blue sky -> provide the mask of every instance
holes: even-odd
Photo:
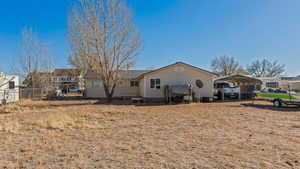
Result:
[[[287,75],[300,75],[300,0],[288,0],[284,1],[280,0],[126,0],[128,4],[132,9],[135,16],[135,21],[143,40],[143,48],[139,54],[137,63],[135,68],[140,69],[156,68],[167,65],[174,62],[181,61],[189,63],[202,68],[210,70],[210,62],[214,57],[224,55],[229,55],[238,59],[243,67],[258,58],[266,58],[270,60],[278,60],[287,66]],[[19,46],[21,37],[21,31],[23,27],[30,26],[39,34],[40,38],[50,46],[53,56],[55,57],[56,67],[69,67],[68,60],[67,24],[67,17],[70,0],[13,0],[9,1],[3,1],[0,7],[0,20],[1,24],[0,29],[0,70],[8,73],[16,58],[20,52]]]

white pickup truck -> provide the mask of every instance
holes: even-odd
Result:
[[[240,94],[240,88],[238,87],[232,87],[227,83],[224,82],[220,83],[216,83],[215,86],[215,90],[214,95],[218,97],[218,99],[221,99],[223,97],[222,95],[223,93],[225,98],[235,99],[238,99]]]

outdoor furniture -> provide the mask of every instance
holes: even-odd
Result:
[[[144,103],[144,102],[143,98],[133,98],[131,99],[132,103]]]
[[[190,103],[192,100],[192,86],[190,84],[187,84],[183,85],[166,85],[164,88],[164,93],[165,101],[166,103],[170,103],[174,101],[177,102],[180,100],[181,100],[180,102]]]

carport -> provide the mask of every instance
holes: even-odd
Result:
[[[217,83],[224,82],[234,84],[232,85],[240,88],[239,96],[239,99],[249,99],[253,98],[255,89],[256,90],[261,88],[259,87],[262,85],[262,81],[256,78],[250,76],[244,75],[231,75],[227,76],[223,76],[215,79],[214,80],[215,85]],[[224,93],[222,93],[222,100],[224,100]]]

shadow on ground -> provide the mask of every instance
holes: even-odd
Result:
[[[107,106],[111,105],[116,106],[127,106],[125,105],[132,106],[142,107],[161,106],[168,106],[184,104],[185,103],[175,104],[167,104],[159,102],[147,103],[134,103],[130,100],[118,99],[114,99],[110,102],[106,102],[108,101],[105,99],[95,99],[87,98],[76,96],[68,96],[66,97],[59,97],[43,100],[45,101],[49,101],[50,103],[46,105],[34,105],[34,107],[40,109],[44,108],[61,107],[83,106],[92,105],[97,105],[102,106],[100,105]],[[33,107],[30,105],[25,105],[22,107]]]
[[[245,103],[240,105],[243,105],[241,106],[252,107],[260,109],[264,109],[276,111],[285,112],[295,112],[299,111],[300,113],[300,108],[296,106],[286,106],[279,108],[275,107],[272,105],[254,104],[256,103]]]

